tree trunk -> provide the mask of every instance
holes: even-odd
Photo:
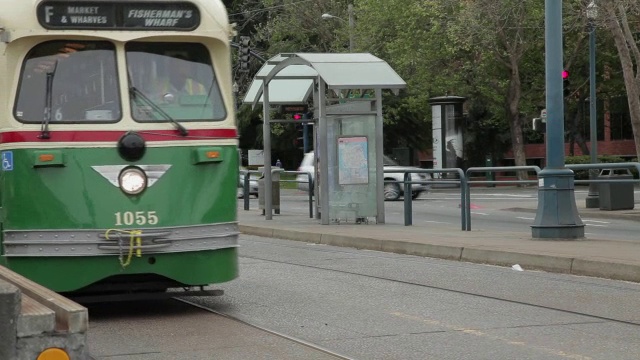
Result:
[[[623,76],[626,89],[632,128],[636,150],[636,155],[640,160],[640,71],[634,70],[634,59],[636,64],[640,64],[640,52],[637,45],[634,40],[622,4],[617,1],[613,1],[607,4],[606,11],[606,25],[612,33],[619,56],[623,72]]]
[[[522,128],[522,119],[519,110],[519,105],[522,91],[518,65],[516,61],[511,61],[511,72],[508,89],[507,97],[507,119],[509,120],[510,128],[510,132],[512,143],[512,150],[516,167],[517,166],[526,166],[526,155],[524,147],[524,140]],[[526,171],[519,171],[517,176],[519,180],[528,180],[528,175]]]
[[[570,118],[572,118],[570,128],[571,136],[570,155],[573,156],[574,154],[574,147],[576,143],[581,151],[583,155],[590,155],[590,149],[587,147],[585,139],[580,131],[578,131],[578,125],[580,124],[580,120],[583,116],[584,111],[582,106],[578,106],[575,113]],[[586,99],[586,95],[580,95],[578,100],[578,104],[584,104]]]

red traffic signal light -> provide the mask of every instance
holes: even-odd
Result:
[[[569,74],[567,70],[563,70],[562,73],[562,78],[564,79],[568,79]]]
[[[293,119],[295,120],[299,120],[302,119],[302,114],[298,113],[297,113],[293,115]]]

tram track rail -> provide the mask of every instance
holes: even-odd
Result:
[[[263,261],[272,263],[292,266],[296,266],[304,268],[328,271],[341,274],[359,276],[371,279],[394,282],[394,283],[420,287],[425,289],[429,289],[441,291],[490,300],[498,301],[506,303],[526,306],[534,308],[561,312],[562,313],[581,316],[602,321],[607,321],[636,327],[640,327],[640,322],[632,321],[605,316],[598,315],[586,312],[564,309],[560,307],[538,304],[531,302],[484,294],[476,292],[460,290],[448,287],[419,283],[419,282],[396,279],[389,277],[366,274],[359,272],[334,269],[315,265],[311,265],[287,261],[283,261],[254,256],[241,255],[240,258]],[[329,253],[349,253],[345,251],[325,249],[315,249],[318,251]],[[376,257],[375,255],[367,254],[362,256]],[[616,287],[605,285],[595,285],[603,287]],[[278,246],[287,246],[278,244]],[[256,242],[265,243],[260,241]]]
[[[151,358],[159,360],[183,360],[211,358],[233,360],[259,358],[287,359],[344,360],[351,358],[298,338],[252,323],[252,319],[246,319],[226,313],[222,310],[197,303],[202,297],[189,297],[175,293],[174,297],[160,299],[151,302],[141,301],[92,303],[89,310],[92,317],[88,330],[91,348],[90,360],[118,358],[122,359],[139,360]]]
[[[337,353],[323,347],[289,335],[254,324],[246,320],[237,317],[193,302],[179,297],[175,297],[172,299],[186,304],[231,320],[269,334],[277,336],[284,339],[331,356],[339,360],[354,360],[353,358],[343,355]]]

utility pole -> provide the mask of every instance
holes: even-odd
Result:
[[[591,147],[590,152],[592,165],[598,162],[597,154],[598,150],[597,135],[596,96],[596,86],[595,79],[596,75],[595,50],[596,46],[595,35],[596,28],[595,23],[598,13],[597,4],[592,0],[587,7],[586,13],[589,25],[589,63],[590,85],[590,95],[589,100],[590,108],[589,112],[590,116],[590,141]],[[599,208],[599,184],[594,182],[590,182],[587,198],[585,199],[587,208]],[[592,181],[596,179],[598,173],[596,168],[589,171],[589,177]]]
[[[584,225],[578,213],[575,200],[574,185],[574,172],[564,166],[564,115],[563,82],[562,76],[563,68],[562,13],[563,1],[553,0],[545,0],[545,71],[547,116],[546,131],[547,138],[546,145],[546,168],[538,174],[539,179],[538,190],[538,207],[532,230],[532,237],[539,239],[575,239],[584,237]]]

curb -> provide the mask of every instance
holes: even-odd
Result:
[[[613,219],[615,220],[620,219],[640,222],[640,214],[637,210],[633,211],[625,210],[592,210],[578,209],[578,213],[581,218],[589,217],[593,218],[608,219]],[[507,211],[527,213],[536,213],[537,209],[513,207],[514,208],[505,208],[500,210]]]
[[[517,264],[528,270],[539,270],[554,273],[560,273],[627,281],[640,283],[640,265],[602,261],[570,257],[522,253],[511,251],[490,250],[466,247],[426,244],[403,241],[397,241],[383,240],[353,236],[317,233],[284,229],[278,229],[249,225],[239,224],[240,232],[244,234],[320,244],[417,256],[500,266],[510,266]]]

